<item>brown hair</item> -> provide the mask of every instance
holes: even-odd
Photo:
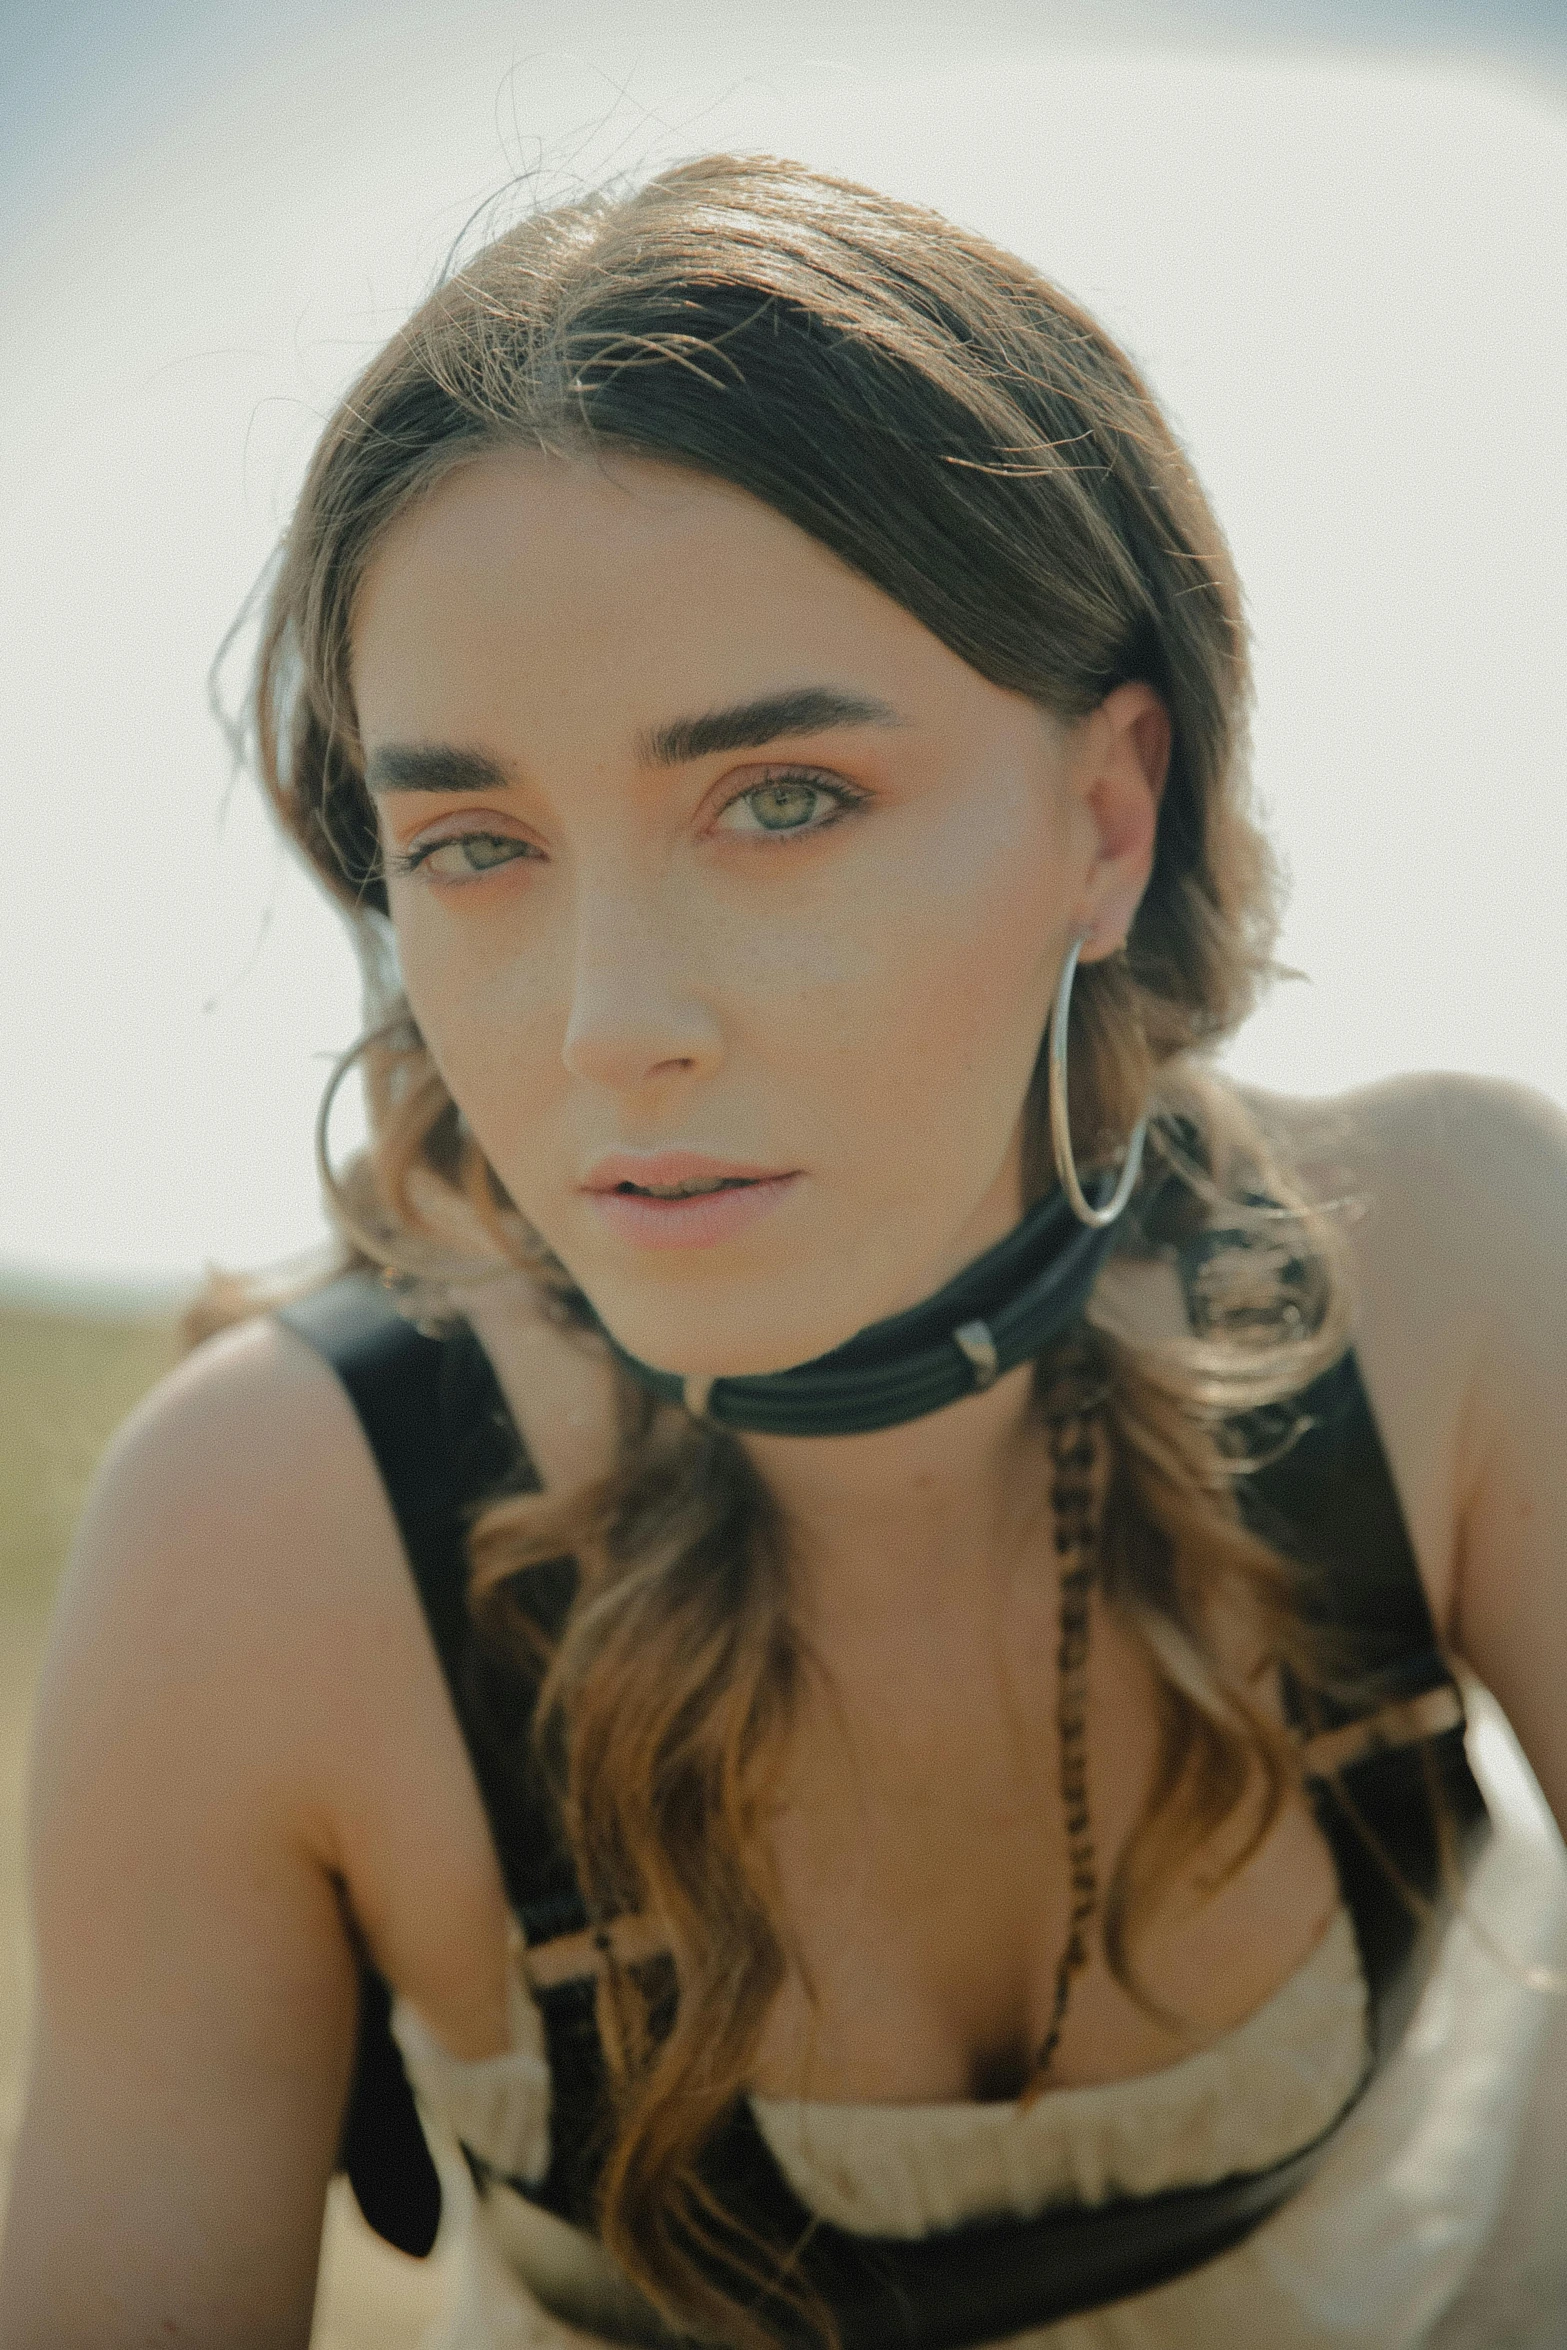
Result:
[[[258,766],[283,822],[356,921],[385,1025],[368,1051],[373,1145],[342,1194],[346,1221],[374,1254],[408,1264],[466,1215],[474,1243],[527,1266],[570,1306],[569,1284],[521,1224],[384,976],[385,896],[347,669],[355,596],[382,531],[445,473],[483,450],[613,447],[702,471],[760,498],[891,596],[983,675],[1070,720],[1129,678],[1150,681],[1170,709],[1175,739],[1152,876],[1123,954],[1081,971],[1071,1017],[1072,1129],[1083,1164],[1111,1157],[1144,1107],[1155,1113],[1147,1164],[1117,1246],[1149,1256],[1209,1227],[1192,1339],[1149,1348],[1097,1323],[1090,1333],[1110,1457],[1101,1587],[1152,1658],[1161,1694],[1161,1758],[1144,1814],[1115,1867],[1104,1916],[1109,1963],[1135,1990],[1134,1940],[1177,1871],[1237,1813],[1253,1851],[1298,1776],[1292,1745],[1221,1652],[1217,1624],[1242,1613],[1268,1656],[1313,1671],[1292,1571],[1241,1523],[1233,1416],[1295,1392],[1342,1347],[1346,1309],[1335,1235],[1294,1191],[1252,1120],[1196,1057],[1237,1025],[1272,966],[1274,873],[1248,810],[1245,734],[1249,679],[1239,592],[1225,544],[1186,458],[1137,372],[1091,318],[1021,262],[927,212],[782,162],[711,156],[669,171],[634,193],[573,203],[524,219],[447,278],[356,383],[322,435],[271,588],[251,708]],[[650,1911],[668,1932],[681,1990],[672,2028],[656,2037],[627,1979],[601,2000],[618,2105],[600,2218],[605,2241],[672,2323],[742,2341],[764,2338],[741,2299],[715,2285],[697,2250],[726,2233],[698,2157],[738,2094],[784,1965],[761,1832],[799,1674],[786,1540],[766,1490],[737,1441],[624,1383],[617,1465],[588,1491],[498,1499],[472,1532],[474,1604],[485,1636],[537,1678],[529,1570],[572,1555],[581,1578],[529,1729],[560,1758],[563,1821],[592,1914]],[[1025,1108],[1029,1196],[1051,1181],[1042,1067]]]

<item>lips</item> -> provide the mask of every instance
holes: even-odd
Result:
[[[730,1161],[699,1153],[680,1151],[663,1151],[649,1154],[620,1152],[608,1154],[591,1165],[581,1189],[594,1194],[618,1193],[627,1196],[684,1196],[781,1180],[797,1170],[771,1168],[755,1164]]]
[[[658,1198],[666,1200],[708,1195],[720,1190],[750,1187],[756,1179],[750,1178],[724,1177],[716,1181],[692,1182],[676,1186],[659,1186],[643,1185],[624,1181],[614,1187],[616,1194]]]
[[[594,1163],[580,1189],[590,1205],[617,1236],[636,1247],[657,1249],[705,1247],[740,1236],[794,1189],[799,1170],[774,1170],[687,1152],[662,1152],[654,1154],[614,1153]]]

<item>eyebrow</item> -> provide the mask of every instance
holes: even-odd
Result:
[[[452,794],[510,788],[516,780],[502,762],[478,750],[446,745],[386,745],[375,750],[368,759],[365,772],[365,785],[371,794],[408,791]]]
[[[718,752],[761,747],[782,737],[867,725],[898,726],[908,723],[890,705],[880,699],[835,688],[812,686],[774,694],[694,717],[675,719],[638,737],[637,758],[645,766],[664,767],[687,763]]]
[[[635,748],[640,765],[657,768],[679,766],[716,753],[764,746],[780,738],[858,726],[902,726],[908,722],[889,704],[878,698],[831,687],[815,686],[788,690],[696,716],[675,719],[638,735]],[[367,761],[364,780],[370,793],[427,792],[448,794],[513,788],[517,778],[503,762],[480,750],[453,745],[392,744],[376,748]]]

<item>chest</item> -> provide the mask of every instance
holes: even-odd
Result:
[[[768,1832],[789,1965],[757,2050],[754,2085],[764,2093],[905,2103],[1013,2095],[1048,2025],[1071,1901],[1057,1734],[1053,1600],[978,1640],[955,1644],[950,1623],[907,1622],[869,1658],[839,1658],[835,1686],[813,1696]],[[1052,2079],[1060,2085],[1112,2080],[1172,2063],[1248,2015],[1295,1969],[1320,1936],[1338,1898],[1334,1865],[1305,1800],[1292,1801],[1232,1875],[1201,1854],[1176,1882],[1138,1967],[1152,2006],[1115,1979],[1099,1947],[1073,1989]],[[435,1671],[427,1720],[417,1730],[429,1789],[441,1788],[449,1825],[432,1839],[428,1819],[384,1821],[358,1911],[384,1967],[450,2046],[478,2055],[505,2039],[505,1897],[481,1801]],[[1086,1762],[1101,1890],[1107,1889],[1158,1768],[1158,1704],[1145,1661],[1101,1611],[1094,1624]],[[501,1315],[480,1330],[548,1485],[592,1473],[603,1415],[592,1370],[564,1355],[547,1383]],[[1452,1542],[1437,1411],[1408,1442],[1419,1413],[1398,1398],[1387,1446],[1429,1581]],[[1378,1329],[1379,1353],[1398,1352],[1397,1334]],[[552,1351],[529,1325],[528,1346]],[[450,1855],[465,1855],[455,1886]]]
[[[1007,1640],[962,1637],[946,1625],[904,1631],[892,1662],[814,1692],[804,1707],[768,1837],[789,1965],[757,2050],[752,2084],[765,2094],[834,2103],[931,2104],[1017,2096],[1054,2021],[1062,2027],[1048,2075],[1053,2087],[1117,2080],[1175,2063],[1245,2019],[1296,1969],[1321,1937],[1339,1900],[1335,1867],[1305,1801],[1291,1800],[1250,1853],[1262,1790],[1254,1784],[1227,1830],[1176,1870],[1133,1954],[1145,2004],[1109,1964],[1102,1936],[1090,1929],[1087,1966],[1072,1972],[1063,2017],[1057,2018],[1060,1972],[1087,1849],[1101,1917],[1130,1890],[1125,1863],[1162,1767],[1159,1693],[1144,1649],[1107,1608],[1092,1609],[1086,1706],[1074,1785],[1086,1790],[1087,1834],[1072,1834],[1064,1795],[1054,1610],[1018,1610]]]

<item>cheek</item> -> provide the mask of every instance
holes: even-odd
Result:
[[[871,872],[847,919],[835,921],[832,946],[814,959],[814,1031],[840,1068],[839,1104],[857,1126],[876,1119],[922,1129],[940,1150],[955,1144],[989,1156],[1011,1133],[1042,1037],[1066,916],[1063,844],[1043,817],[1028,807],[1005,810],[982,831],[970,821],[952,821]]]
[[[488,924],[449,912],[419,883],[393,883],[389,895],[405,992],[422,1035],[451,1094],[493,1159],[504,1152],[507,1132],[525,1105],[540,1103],[552,1069],[559,1073],[559,1022],[541,986],[538,967],[514,952],[504,923]]]

